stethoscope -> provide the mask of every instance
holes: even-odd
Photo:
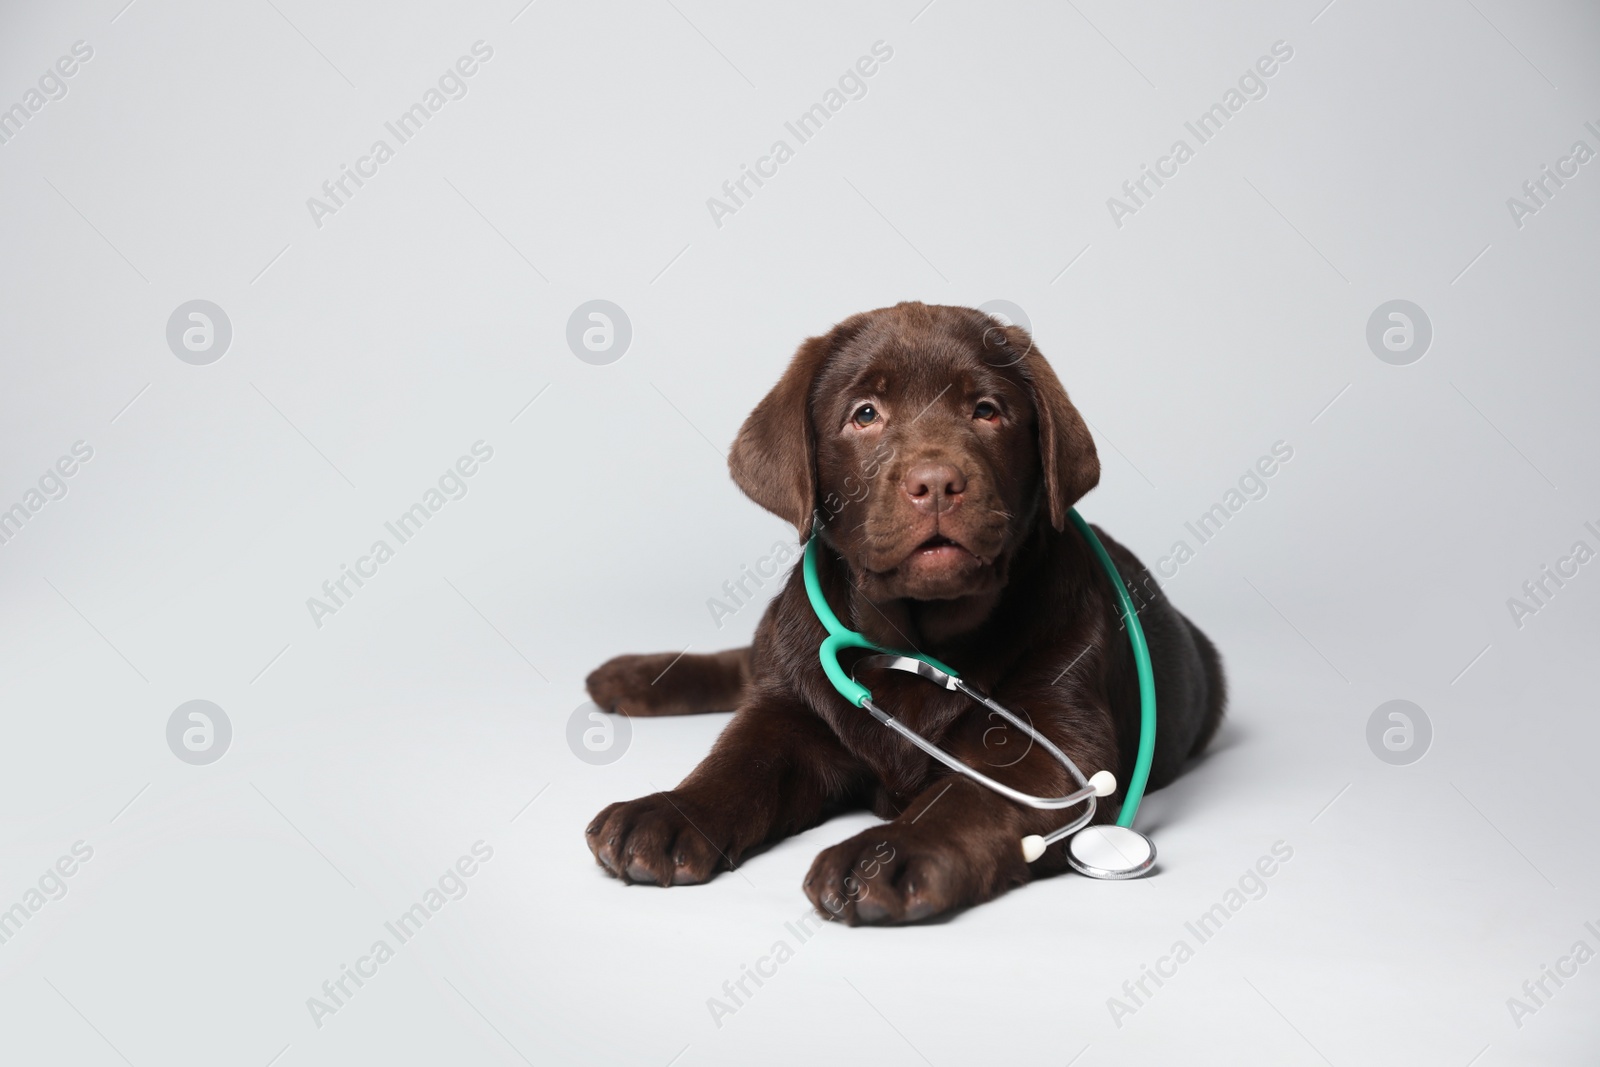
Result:
[[[1020,842],[1025,862],[1036,861],[1050,844],[1070,836],[1067,860],[1077,872],[1099,879],[1131,879],[1147,873],[1155,862],[1155,847],[1148,837],[1131,827],[1147,783],[1154,752],[1156,712],[1153,672],[1147,643],[1128,591],[1106,548],[1074,507],[1068,515],[1094,552],[1117,592],[1119,613],[1131,640],[1141,698],[1141,733],[1134,772],[1115,825],[1088,826],[1096,811],[1096,798],[1112,795],[1117,787],[1114,774],[1103,769],[1086,778],[1072,760],[1043,734],[961,678],[958,672],[929,655],[885,648],[843,625],[826,602],[817,574],[818,533],[808,539],[802,571],[809,602],[828,634],[818,650],[822,666],[833,686],[843,697],[941,763],[1006,798],[1037,809],[1056,810],[1085,804],[1082,814],[1045,836],[1027,835]],[[871,692],[853,676],[861,667],[892,669],[910,673],[973,699],[1018,728],[1065,767],[1079,787],[1062,797],[1041,797],[1019,791],[976,770],[874,704]],[[848,675],[838,661],[839,652],[852,648],[870,649],[877,654],[860,658]]]

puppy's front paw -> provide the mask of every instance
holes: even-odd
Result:
[[[958,846],[912,827],[890,823],[864,832],[819,854],[804,881],[805,894],[820,911],[849,925],[912,922],[964,908],[997,894],[994,872],[978,871],[980,861]]]
[[[706,833],[717,833],[712,820],[704,812],[692,811],[689,802],[673,792],[661,792],[635,800],[612,804],[601,811],[586,829],[587,842],[600,867],[627,883],[650,883],[662,886],[704,883],[721,869],[731,866],[723,843],[712,841]]]
[[[623,655],[612,658],[590,673],[586,680],[586,688],[592,700],[603,710],[625,714],[631,717],[646,717],[675,713],[672,688],[653,684],[672,666],[677,655],[670,653],[641,655]]]

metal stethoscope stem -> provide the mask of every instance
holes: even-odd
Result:
[[[1044,734],[1003,706],[961,679],[915,657],[892,654],[879,654],[861,658],[854,666],[851,677],[863,667],[895,669],[915,674],[948,690],[960,692],[983,705],[1022,731],[1061,764],[1078,784],[1079,789],[1060,797],[1040,797],[1018,790],[984,774],[927,739],[879,707],[868,697],[860,705],[882,724],[889,727],[937,761],[1006,798],[1029,807],[1044,810],[1058,810],[1086,804],[1084,811],[1071,822],[1041,838],[1045,846],[1063,838],[1091,822],[1096,809],[1095,798],[1113,793],[1117,783],[1109,771],[1101,771],[1086,779],[1074,762]]]

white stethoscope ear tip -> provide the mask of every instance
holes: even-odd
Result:
[[[1046,849],[1046,844],[1042,836],[1036,835],[1029,835],[1021,839],[1022,852],[1025,862],[1032,863],[1042,855]]]
[[[1089,785],[1094,788],[1096,797],[1104,797],[1113,794],[1118,786],[1115,776],[1107,770],[1100,770],[1091,775],[1088,781]]]

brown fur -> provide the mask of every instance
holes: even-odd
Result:
[[[1138,743],[1139,699],[1132,658],[1109,580],[1066,514],[1098,482],[1099,466],[1091,436],[1055,374],[1026,332],[969,309],[907,303],[857,315],[801,345],[781,379],[740,429],[728,462],[734,479],[753,500],[794,524],[802,540],[820,531],[820,584],[840,620],[881,644],[933,654],[1051,737],[1087,774],[1105,767],[1126,783]],[[970,906],[1067,865],[1061,844],[1030,865],[1022,860],[1019,838],[1058,827],[1072,814],[1021,807],[942,767],[838,695],[820,669],[817,650],[826,633],[810,608],[797,565],[761,620],[752,647],[709,655],[618,656],[589,675],[589,693],[601,707],[637,716],[738,709],[707,758],[674,790],[606,807],[587,828],[588,842],[601,868],[627,882],[695,885],[735,865],[752,851],[851,808],[867,807],[888,821],[820,853],[803,886],[824,913],[850,923],[915,921]],[[1213,645],[1172,606],[1138,559],[1100,533],[1135,597],[1152,651],[1160,714],[1150,789],[1169,783],[1214,734],[1226,701],[1221,664]],[[1074,787],[1062,767],[982,707],[917,679],[879,670],[863,677],[880,705],[987,774],[1037,795],[1060,795]],[[1111,819],[1121,792],[1097,811],[1097,822]]]

